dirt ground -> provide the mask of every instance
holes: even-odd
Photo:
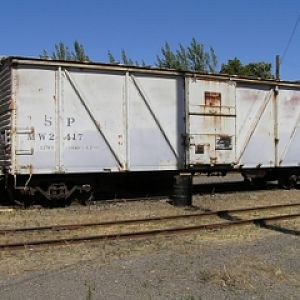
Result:
[[[254,225],[183,235],[126,241],[103,242],[21,250],[9,252],[5,251],[0,252],[0,299],[190,299],[300,299],[300,218],[293,220],[273,223],[265,228]],[[9,211],[7,207],[0,210],[0,228],[7,228],[23,226],[110,220],[137,217],[188,213],[200,211],[285,203],[294,203],[300,200],[300,190],[283,191],[271,186],[266,190],[217,193],[213,192],[193,196],[193,208],[177,208],[170,205],[166,200],[123,203],[98,203],[85,207],[76,205],[65,209],[44,209],[36,207],[28,210],[13,210]]]

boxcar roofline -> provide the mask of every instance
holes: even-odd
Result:
[[[89,62],[67,61],[47,59],[13,56],[9,56],[1,59],[1,62],[8,62],[12,65],[26,65],[49,66],[56,66],[92,70],[100,70],[128,72],[135,72],[140,73],[157,75],[176,76],[195,77],[196,79],[217,80],[231,81],[248,84],[258,84],[272,86],[282,86],[300,89],[300,81],[286,81],[271,79],[264,79],[253,77],[244,77],[236,75],[203,73],[201,72],[183,71],[172,69],[162,69],[155,67],[125,66],[127,65],[112,64],[93,62]]]

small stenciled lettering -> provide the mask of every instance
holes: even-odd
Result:
[[[52,121],[52,117],[50,116],[45,115],[44,124],[44,126],[48,127],[52,126],[53,122]]]
[[[55,140],[55,136],[54,133],[49,133],[49,139],[50,141],[54,141]]]
[[[40,140],[41,141],[46,139],[46,133],[39,133],[37,134],[38,136],[38,140]]]
[[[63,149],[70,151],[95,151],[99,150],[99,146],[95,145],[84,145],[86,146],[78,145],[64,145],[67,146]],[[55,146],[50,144],[42,144],[44,145],[40,145],[39,148],[40,151],[55,151]]]
[[[35,140],[35,136],[34,133],[30,133],[28,136],[28,140],[33,140],[31,141]]]
[[[28,135],[28,140],[35,141],[55,141],[56,139],[56,135],[52,132],[48,133],[44,132],[37,132],[35,135],[33,134]],[[82,133],[67,133],[61,138],[65,141],[82,141],[83,139],[84,134]]]
[[[55,119],[52,116],[46,115],[44,117],[44,126],[46,127],[50,127],[54,125],[53,119]],[[67,127],[71,127],[75,122],[76,121],[74,117],[67,117],[65,123]]]
[[[42,145],[38,148],[42,151],[54,151],[54,146],[52,145]]]
[[[99,150],[99,146],[95,145],[89,145],[81,146],[75,145],[71,145],[67,147],[68,150],[77,151],[79,150],[84,151],[95,151]]]
[[[81,141],[83,136],[83,134],[79,133],[69,133],[65,135],[63,139],[69,141]]]
[[[99,148],[99,146],[91,145],[87,145],[83,148],[88,151],[98,150]]]
[[[73,117],[68,117],[67,120],[67,126],[70,127],[74,122],[75,124],[75,118]]]
[[[66,149],[71,150],[77,151],[78,150],[82,150],[82,147],[81,146],[77,146],[74,145],[70,146]]]

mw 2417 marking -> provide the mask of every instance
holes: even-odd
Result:
[[[35,134],[31,134],[28,136],[28,140],[49,141],[55,141],[56,139],[56,137],[54,133],[42,133],[40,132]],[[63,136],[63,140],[70,141],[82,141],[83,137],[83,133],[67,133],[67,134]]]

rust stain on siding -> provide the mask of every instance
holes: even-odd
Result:
[[[221,106],[221,93],[213,92],[205,92],[205,105],[208,106]]]

